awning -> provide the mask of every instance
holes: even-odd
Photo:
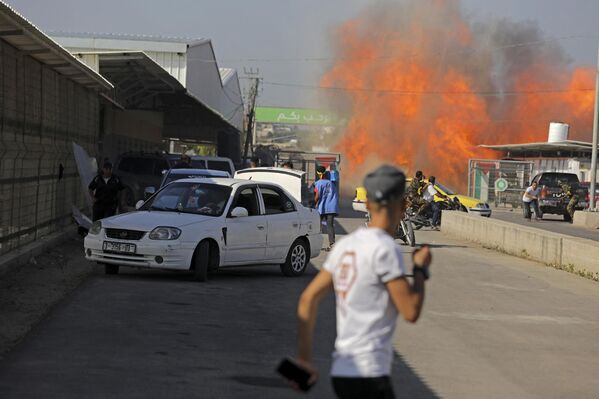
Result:
[[[74,57],[65,49],[55,42],[4,2],[0,1],[0,39],[6,42],[25,54],[44,64],[79,84],[90,89],[99,90],[107,90],[112,89],[112,85],[100,75]]]
[[[82,58],[92,56],[97,58],[97,65],[100,74],[111,82],[115,88],[115,100],[126,109],[149,109],[165,111],[167,121],[173,119],[168,116],[176,112],[178,121],[186,121],[190,124],[225,131],[238,130],[219,113],[211,108],[189,92],[176,78],[142,51],[127,52],[117,51],[115,52],[89,52],[75,53],[74,55]],[[169,137],[194,138],[194,133],[172,136],[172,129],[166,129],[165,135]],[[183,129],[181,133],[187,131]]]
[[[510,152],[524,152],[547,151],[570,151],[591,152],[592,148],[592,143],[570,140],[558,142],[545,142],[527,143],[515,144],[493,145],[480,145],[479,147],[497,151]]]

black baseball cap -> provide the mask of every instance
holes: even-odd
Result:
[[[370,201],[381,203],[401,197],[404,193],[405,189],[405,174],[399,169],[390,165],[383,165],[367,175],[364,180],[363,185],[367,192],[367,199]]]

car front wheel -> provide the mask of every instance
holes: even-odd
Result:
[[[290,277],[296,277],[302,275],[305,271],[306,268],[309,261],[309,252],[308,247],[304,240],[300,239],[296,239],[290,248],[285,263],[281,264],[281,270],[284,275]]]
[[[202,241],[198,246],[195,251],[192,260],[194,272],[194,280],[203,282],[207,281],[208,275],[208,271],[210,256],[210,246],[208,241]]]

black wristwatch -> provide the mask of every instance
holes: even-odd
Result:
[[[416,266],[416,264],[413,268],[413,273],[415,276],[417,272],[421,273],[424,278],[425,281],[429,279],[430,277],[429,269],[428,267]]]

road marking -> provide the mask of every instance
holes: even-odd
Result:
[[[596,324],[596,321],[585,320],[574,317],[548,316],[536,315],[521,315],[499,314],[469,313],[427,311],[427,313],[437,316],[456,318],[465,320],[484,321],[492,321],[509,322],[525,324],[558,324],[562,325],[585,324]]]

